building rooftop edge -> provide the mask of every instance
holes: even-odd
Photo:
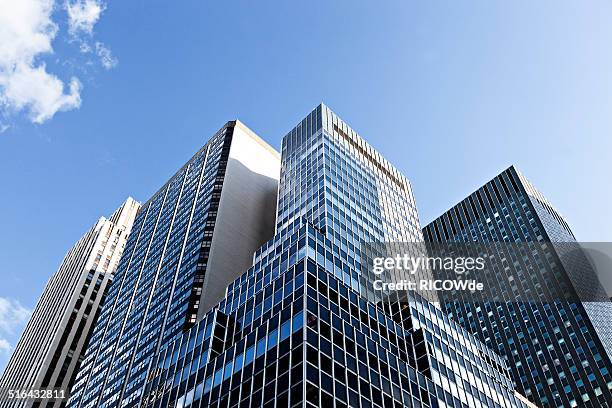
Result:
[[[482,188],[495,179],[500,176],[505,172],[511,170],[515,171],[517,174],[521,174],[513,163],[511,165],[498,172],[496,175],[488,179],[488,180],[472,191],[464,196],[465,197],[461,199],[437,216],[432,219],[428,222],[423,224],[421,228],[423,229],[432,224],[454,208],[461,204],[465,200],[470,196],[475,193]]]
[[[278,151],[246,125],[241,121],[238,118],[233,121],[228,122],[228,124],[233,122],[235,127],[238,127],[244,131],[254,140],[271,153],[278,159],[280,159],[282,154]]]

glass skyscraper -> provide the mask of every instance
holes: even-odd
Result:
[[[522,250],[507,253],[502,264],[498,265],[484,276],[487,286],[496,287],[499,297],[477,301],[471,295],[464,295],[442,301],[442,307],[454,319],[483,341],[489,348],[505,357],[518,390],[540,407],[612,407],[612,379],[610,357],[611,305],[601,287],[593,283],[593,272],[580,256],[580,252],[568,253],[567,248],[577,246],[573,233],[565,220],[542,194],[514,167],[510,167],[424,228],[425,240],[432,243],[459,242],[478,244],[494,244],[500,251],[510,245]],[[573,293],[569,300],[563,297],[566,293]],[[566,288],[555,292],[556,288]]]
[[[219,130],[139,211],[104,307],[97,322],[68,404],[73,407],[113,407],[138,405],[149,371],[151,359],[170,342],[195,323],[201,310],[223,298],[227,285],[243,270],[252,264],[252,252],[273,235],[280,155],[239,121],[231,121]]]
[[[528,406],[523,397],[516,393],[504,360],[450,319],[438,308],[417,296],[409,302],[380,301],[371,291],[362,272],[362,246],[364,242],[419,242],[423,240],[413,196],[407,179],[324,105],[320,105],[283,138],[275,236],[255,252],[252,266],[229,284],[224,298],[181,336],[160,344],[148,371],[142,374],[147,387],[133,388],[130,399],[114,400],[113,406],[190,407],[502,407]]]

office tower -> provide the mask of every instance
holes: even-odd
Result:
[[[442,301],[442,306],[451,317],[477,336],[490,348],[506,358],[518,390],[537,405],[547,407],[601,407],[612,406],[612,383],[610,359],[605,346],[611,339],[605,335],[610,329],[610,302],[593,281],[592,271],[580,256],[574,236],[568,224],[544,196],[533,187],[514,167],[510,167],[424,228],[425,239],[431,243],[464,242],[473,245],[489,245],[486,249],[503,257],[503,264],[495,263],[482,275],[487,287],[495,287],[498,298],[478,299],[474,296],[459,296]]]
[[[70,406],[93,407],[132,406],[138,402],[148,374],[151,356],[195,323],[198,316],[224,296],[226,286],[252,263],[253,251],[273,235],[279,168],[279,154],[240,122],[232,121],[222,127],[168,182],[143,205],[136,218],[132,235],[126,245],[125,253],[92,336],[84,361],[75,381]]]
[[[275,236],[256,251],[252,266],[229,285],[224,299],[183,335],[160,348],[148,374],[146,387],[139,400],[122,401],[122,407],[187,407],[438,407],[457,406],[496,407],[527,406],[515,392],[502,358],[496,355],[430,303],[416,297],[410,303],[384,302],[372,295],[362,271],[361,245],[368,241],[422,241],[414,199],[407,179],[324,105],[320,105],[284,137]]]
[[[50,278],[16,347],[0,380],[0,388],[2,392],[1,407],[42,406],[59,407],[62,401],[57,399],[38,401],[30,399],[8,400],[8,390],[54,389],[69,390],[84,354],[87,343],[119,261],[140,205],[129,197],[108,220],[102,216],[95,224],[68,252],[57,272]]]

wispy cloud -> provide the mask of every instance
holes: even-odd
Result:
[[[106,4],[101,0],[66,0],[64,7],[68,15],[68,30],[72,41],[76,41],[79,45],[80,52],[86,54],[94,52],[103,67],[108,70],[112,69],[118,64],[118,60],[113,55],[109,47],[101,42],[97,41],[92,44],[93,30],[95,25],[99,20],[102,14],[106,8]]]
[[[22,306],[18,301],[2,297],[0,297],[0,331],[10,335],[12,335],[22,328],[23,324],[27,321],[31,314],[30,310]]]
[[[8,357],[13,347],[7,337],[10,338],[16,336],[23,327],[31,315],[31,311],[24,307],[17,301],[8,298],[0,297],[0,355],[4,354]]]
[[[24,112],[32,122],[39,124],[51,119],[57,112],[72,110],[80,108],[82,85],[80,80],[73,76],[67,79],[61,79],[59,74],[48,69],[44,59],[54,54],[53,44],[61,27],[53,19],[57,14],[55,0],[0,0],[0,110],[9,115],[19,112]],[[106,7],[102,0],[66,0],[64,6],[67,16],[67,26],[71,39],[82,39],[77,42],[80,52],[91,52],[95,49],[101,65],[108,70],[118,64],[107,46],[93,47],[87,42],[93,38],[93,29]]]
[[[3,353],[10,353],[11,349],[12,349],[10,344],[6,339],[2,338],[0,338],[0,354]]]
[[[118,64],[118,60],[113,56],[111,50],[104,45],[104,44],[100,42],[96,42],[95,49],[96,47],[96,53],[100,59],[100,61],[103,67],[108,70],[114,68]]]
[[[82,33],[85,33],[91,35],[94,27],[106,7],[105,4],[97,0],[78,0],[74,1],[66,1],[65,8],[68,14],[69,31],[71,35],[76,36]]]

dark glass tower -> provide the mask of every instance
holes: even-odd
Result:
[[[500,251],[510,245],[514,248],[506,259],[512,259],[484,276],[487,286],[497,287],[500,298],[476,302],[464,295],[443,302],[442,306],[450,316],[478,337],[490,348],[506,358],[519,391],[537,405],[547,407],[612,407],[612,382],[610,356],[610,303],[602,289],[592,282],[593,272],[580,256],[566,250],[576,245],[574,236],[567,223],[554,208],[514,167],[510,167],[423,229],[426,241],[433,243],[463,242],[475,244],[495,244]],[[571,292],[571,300],[565,301],[566,294]],[[565,288],[554,295],[555,288]]]
[[[421,242],[422,238],[412,192],[407,179],[324,105],[320,105],[284,137],[282,145],[282,156],[275,236],[256,251],[252,266],[228,286],[225,298],[179,339],[161,346],[150,370],[143,396],[143,406],[152,407],[439,407],[511,407],[528,405],[515,392],[503,359],[491,351],[432,304],[418,298],[406,303],[373,301],[366,279],[361,275],[363,259],[361,247],[364,242]],[[122,406],[133,406],[136,401],[124,401]]]
[[[148,375],[151,357],[195,323],[198,316],[222,299],[228,284],[252,263],[252,252],[273,235],[279,165],[279,154],[238,121],[231,121],[219,130],[139,211],[106,302],[95,328],[68,405],[72,407],[113,407],[138,405]]]

